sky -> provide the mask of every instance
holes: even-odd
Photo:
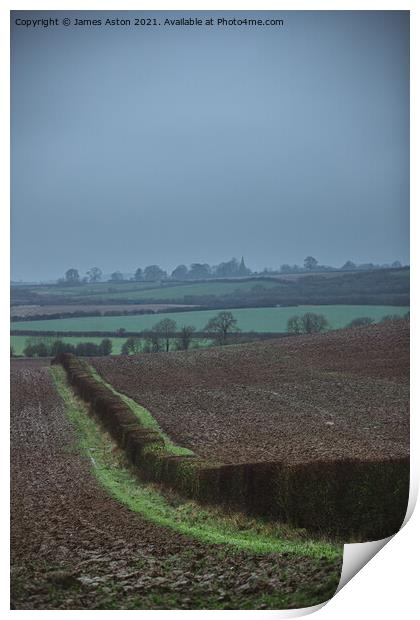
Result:
[[[56,279],[72,266],[83,274],[94,265],[108,273],[118,270],[126,273],[153,263],[171,271],[176,265],[203,262],[213,264],[243,256],[252,269],[302,263],[308,254],[325,264],[340,266],[349,259],[359,263],[409,262],[409,12],[400,11],[178,12],[14,11],[11,15],[11,120],[12,196],[11,213],[12,279],[30,281]],[[74,19],[134,19],[139,16],[162,21],[179,17],[284,19],[284,26],[74,26]],[[17,26],[16,19],[51,18],[58,18],[60,25],[47,27]],[[61,24],[65,16],[72,20],[69,27]]]

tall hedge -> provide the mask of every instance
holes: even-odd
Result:
[[[127,456],[140,478],[163,483],[198,501],[221,504],[253,514],[287,522],[315,532],[340,538],[343,542],[353,540],[375,540],[387,537],[397,532],[404,519],[408,501],[409,485],[409,458],[315,460],[307,463],[263,462],[225,465],[207,462],[196,456],[175,456],[168,452],[159,432],[142,427],[138,419],[122,399],[101,382],[94,378],[87,363],[70,354],[61,354],[51,363],[61,363],[67,372],[69,381],[91,408]]]

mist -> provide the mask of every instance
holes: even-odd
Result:
[[[71,266],[83,272],[95,264],[105,272],[133,272],[137,267],[155,263],[170,271],[179,263],[204,262],[214,264],[242,254],[252,270],[302,262],[309,253],[321,263],[340,266],[349,258],[357,263],[409,261],[409,13],[396,11],[358,12],[242,12],[249,17],[282,17],[283,27],[191,27],[133,28],[89,27],[25,28],[14,25],[16,17],[78,17],[82,18],[133,17],[129,12],[57,11],[12,11],[12,279],[27,280],[58,278]],[[200,15],[200,12],[164,12],[165,16]],[[218,16],[220,12],[201,12],[201,16]],[[147,15],[161,17],[159,11]]]

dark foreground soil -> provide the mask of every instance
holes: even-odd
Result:
[[[110,498],[93,477],[90,462],[78,453],[73,432],[45,366],[14,360],[12,367],[11,456],[11,567],[12,609],[106,609],[247,608],[268,607],[273,596],[285,597],[308,606],[330,598],[335,591],[340,571],[339,563],[301,558],[291,555],[259,555],[233,551],[225,547],[206,545],[148,522]],[[296,589],[302,593],[295,597]]]
[[[342,330],[319,335],[294,337],[281,340],[182,353],[152,354],[129,357],[97,358],[92,362],[103,377],[115,387],[149,409],[164,430],[178,443],[207,458],[228,463],[274,460],[302,462],[318,458],[331,459],[354,457],[370,459],[406,456],[409,449],[409,322],[401,320],[363,328]]]

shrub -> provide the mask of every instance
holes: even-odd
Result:
[[[373,319],[369,317],[359,317],[355,319],[354,319],[349,323],[348,323],[346,327],[352,328],[353,327],[359,327],[369,325],[375,322],[374,321]]]
[[[133,354],[137,354],[141,352],[141,342],[140,338],[130,337],[124,343],[121,348],[121,353],[127,355]]]
[[[404,317],[400,315],[396,314],[389,314],[391,315],[387,315],[383,316],[380,322],[382,323],[384,322],[401,320],[408,317]]]
[[[301,316],[295,315],[288,320],[287,326],[287,330],[289,333],[300,334],[310,334],[324,332],[328,327],[328,322],[325,316],[321,314],[307,313]]]
[[[193,335],[195,328],[194,326],[182,326],[180,333],[180,337],[179,337],[176,345],[178,350],[188,350],[190,347]]]
[[[108,338],[104,338],[99,345],[99,353],[104,356],[109,356],[112,352],[112,341]]]

